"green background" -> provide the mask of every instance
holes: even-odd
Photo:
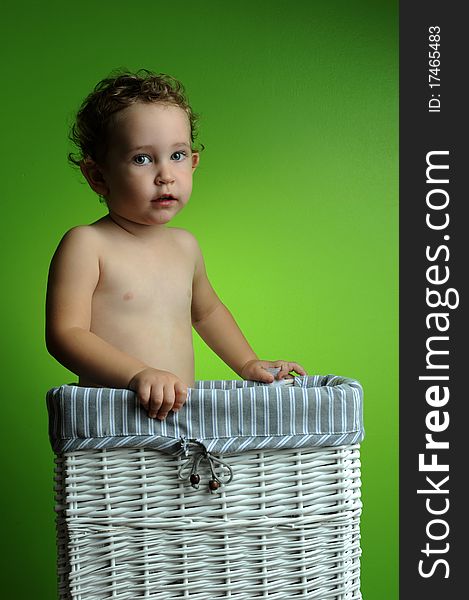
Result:
[[[51,387],[74,379],[46,353],[43,340],[45,287],[49,260],[63,233],[72,226],[90,222],[103,215],[103,206],[66,162],[68,126],[81,101],[95,83],[116,67],[147,68],[172,74],[184,82],[194,109],[201,114],[200,141],[206,146],[196,175],[192,200],[174,224],[190,229],[199,239],[213,286],[234,314],[260,358],[297,360],[311,373],[344,375],[360,380],[365,390],[366,439],[363,444],[362,590],[365,600],[397,598],[398,514],[397,350],[398,82],[398,12],[397,1],[316,1],[158,2],[34,2],[30,0],[2,8],[3,103],[2,118],[2,218],[3,408],[2,497],[3,539],[9,555],[3,558],[2,597],[55,599],[55,554],[51,451],[48,442],[44,394]],[[196,339],[197,378],[233,378],[230,370]]]

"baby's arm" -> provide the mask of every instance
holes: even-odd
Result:
[[[275,377],[280,379],[286,377],[291,370],[303,375],[307,374],[303,368],[296,363],[284,361],[263,361],[259,360],[244,336],[227,307],[221,302],[208,280],[202,255],[197,245],[196,252],[196,265],[193,285],[192,322],[195,329],[208,345],[238,374],[245,379],[250,379],[270,383],[274,380],[274,376],[265,369],[278,367],[280,370]]]
[[[46,341],[49,352],[65,367],[82,377],[103,386],[133,389],[144,407],[148,409],[150,415],[164,418],[171,408],[178,409],[185,402],[186,386],[173,374],[155,369],[134,357],[123,352],[90,331],[92,297],[99,279],[99,237],[91,227],[77,227],[68,232],[61,242],[53,258],[49,274],[46,309]]]

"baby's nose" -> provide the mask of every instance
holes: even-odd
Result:
[[[161,185],[161,184],[165,184],[170,183],[174,181],[174,178],[170,169],[169,166],[161,166],[157,173],[156,178],[156,182]]]

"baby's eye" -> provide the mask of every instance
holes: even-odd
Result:
[[[182,151],[175,151],[171,156],[172,159],[176,161],[180,161],[184,159],[187,155],[186,152]]]
[[[138,165],[145,165],[150,163],[151,161],[150,157],[148,155],[144,155],[142,154],[140,155],[136,155],[133,159],[134,163]]]

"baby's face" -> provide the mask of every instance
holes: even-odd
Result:
[[[104,195],[110,214],[135,223],[146,225],[164,224],[170,221],[188,202],[192,189],[192,174],[198,163],[198,154],[191,152],[190,127],[188,118],[184,110],[176,106],[157,103],[143,103],[139,102],[124,109],[115,115],[108,140],[108,152],[101,169],[107,191]]]

